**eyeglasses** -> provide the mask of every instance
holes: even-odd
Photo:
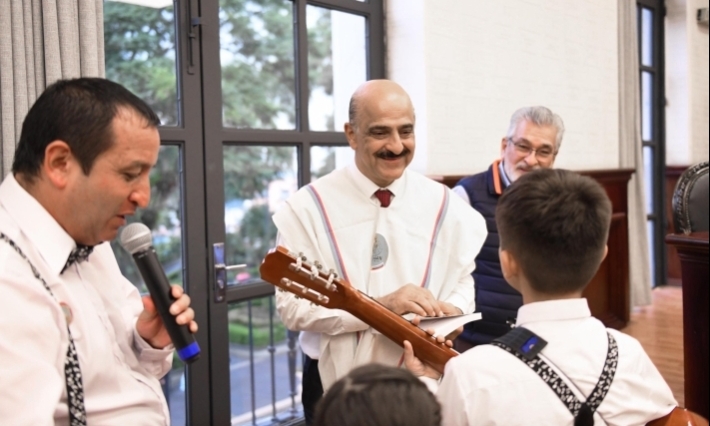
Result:
[[[548,146],[544,146],[536,149],[529,146],[526,142],[522,141],[516,141],[509,137],[507,139],[514,147],[517,153],[518,153],[525,158],[529,156],[530,154],[535,153],[536,158],[541,161],[548,161],[552,159],[557,153],[557,151],[552,149]]]

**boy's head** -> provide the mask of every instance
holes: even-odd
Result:
[[[434,395],[429,391],[425,384],[407,370],[378,364],[369,364],[354,369],[334,384],[319,402],[316,411],[314,425],[319,426],[337,425],[342,426],[439,426],[441,422],[440,406]]]
[[[524,175],[506,190],[499,201],[496,212],[496,219],[500,240],[501,256],[510,256],[532,289],[541,294],[560,295],[580,291],[591,281],[606,253],[606,246],[611,217],[611,203],[602,187],[594,180],[566,170],[556,169],[541,169]]]

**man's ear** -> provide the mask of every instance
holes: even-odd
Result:
[[[355,129],[351,123],[347,121],[344,125],[344,130],[346,138],[351,148],[355,150],[357,148],[357,144],[355,136]]]
[[[56,187],[62,189],[67,185],[70,175],[78,165],[74,157],[68,144],[61,140],[56,140],[48,144],[45,150],[45,156],[40,168],[42,173],[47,177],[48,181]]]
[[[504,153],[507,147],[508,141],[507,137],[503,137],[501,140],[501,157],[499,158],[504,158]]]

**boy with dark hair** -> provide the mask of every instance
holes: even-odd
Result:
[[[437,426],[441,426],[441,413],[440,404],[423,383],[405,369],[375,363],[371,363],[353,369],[347,375],[336,381],[317,405],[314,426],[321,426]]]
[[[568,171],[545,169],[524,175],[504,193],[497,207],[496,220],[501,238],[500,255],[502,270],[507,281],[522,294],[524,305],[519,309],[516,328],[491,344],[476,347],[453,359],[447,365],[437,395],[443,406],[444,425],[502,424],[507,425],[641,425],[667,414],[677,405],[670,389],[641,346],[634,338],[612,329],[606,329],[600,321],[592,317],[582,291],[593,277],[606,254],[611,212],[611,204],[603,189],[593,180]],[[405,364],[416,375],[439,379],[439,374],[415,358],[408,341],[405,345]]]

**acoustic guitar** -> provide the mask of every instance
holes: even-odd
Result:
[[[332,269],[328,271],[318,262],[309,263],[304,256],[293,253],[280,245],[273,251],[267,254],[260,268],[261,278],[279,288],[292,293],[299,297],[326,308],[345,310],[361,320],[400,346],[406,340],[411,343],[416,356],[443,374],[445,363],[459,353],[443,343],[438,342],[424,330],[413,324],[340,278]]]

